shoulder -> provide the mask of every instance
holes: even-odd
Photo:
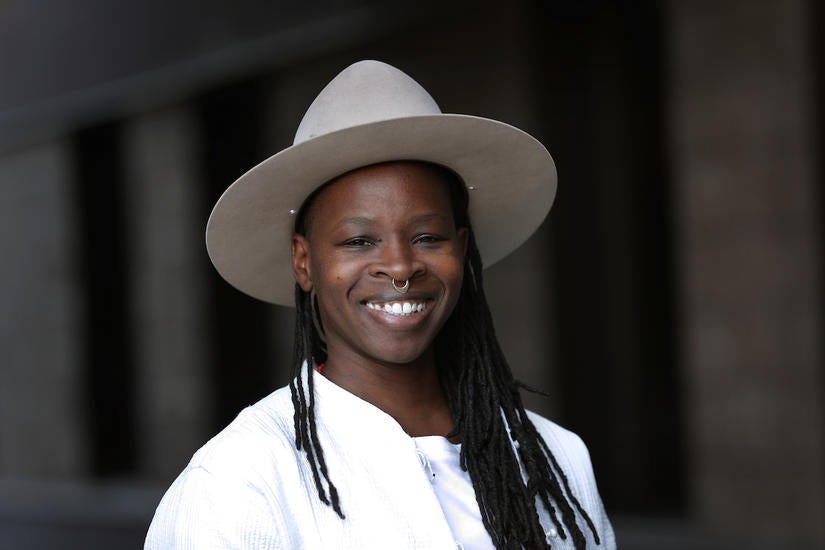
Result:
[[[294,429],[292,404],[289,388],[284,387],[275,391],[254,404],[242,410],[234,420],[210,440],[193,455],[188,468],[201,468],[215,474],[231,474],[254,471],[258,467],[269,469],[273,459],[283,459],[284,453],[291,454],[294,448]]]
[[[276,548],[287,532],[277,513],[277,503],[283,498],[284,480],[298,479],[289,388],[282,388],[242,411],[231,423],[196,452],[187,466],[166,492],[156,511],[146,539],[145,549],[165,548],[190,549],[209,547]]]
[[[587,470],[582,473],[592,475],[592,469],[589,452],[583,440],[575,433],[538,414],[528,410],[528,417],[531,421],[544,441],[559,461],[568,464],[576,470]]]
[[[595,528],[601,539],[601,547],[611,550],[616,548],[615,536],[610,522],[607,516],[598,490],[588,449],[583,441],[578,435],[531,411],[527,411],[528,416],[555,459],[573,493],[594,524]],[[582,525],[583,532],[589,531]]]

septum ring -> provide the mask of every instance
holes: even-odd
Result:
[[[395,279],[392,277],[391,283],[394,289],[398,292],[402,294],[407,293],[410,287],[410,283],[409,278],[405,280],[403,285],[399,286]]]

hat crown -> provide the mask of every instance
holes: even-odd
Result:
[[[318,95],[306,112],[297,130],[293,144],[297,144],[334,131],[379,121],[413,116],[442,114],[440,108],[425,89],[405,73],[387,63],[371,60],[353,63],[336,76]]]

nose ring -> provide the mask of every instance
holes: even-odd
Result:
[[[395,279],[392,277],[391,283],[394,289],[399,293],[404,294],[408,292],[410,285],[409,279],[405,280],[403,285],[399,286]]]

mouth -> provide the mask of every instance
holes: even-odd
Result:
[[[426,311],[427,305],[426,300],[405,300],[403,301],[367,301],[364,303],[366,307],[372,310],[383,312],[392,315],[401,317],[406,316],[411,316]]]

